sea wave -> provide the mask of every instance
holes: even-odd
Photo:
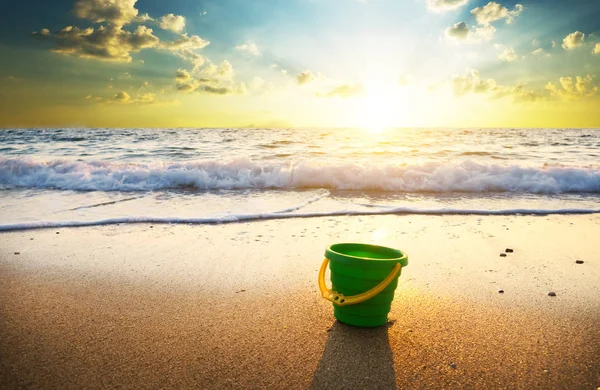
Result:
[[[539,167],[497,165],[465,161],[454,163],[433,162],[422,164],[397,165],[391,164],[365,164],[341,162],[324,163],[320,161],[305,160],[289,163],[263,162],[242,158],[225,161],[215,160],[175,163],[158,162],[145,164],[98,161],[48,160],[0,157],[0,188],[45,188],[88,191],[144,191],[185,188],[195,190],[232,189],[287,189],[320,188],[335,190],[371,190],[397,192],[430,192],[434,193],[455,192],[479,193],[484,192],[517,192],[541,194],[578,193],[600,193],[600,167],[543,166]]]

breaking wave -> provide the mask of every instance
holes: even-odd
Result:
[[[307,160],[290,163],[262,163],[243,158],[226,161],[211,160],[176,163],[157,162],[148,164],[95,161],[51,160],[38,160],[31,158],[10,158],[0,157],[0,188],[44,188],[86,191],[146,191],[170,189],[212,190],[217,189],[288,189],[321,188],[335,190],[371,190],[397,192],[430,192],[434,193],[455,192],[479,193],[484,192],[517,192],[541,194],[578,193],[600,193],[600,167],[576,167],[554,166],[532,167],[514,165],[510,166],[478,163],[471,161],[452,163],[433,162],[413,165],[338,163],[325,164]]]

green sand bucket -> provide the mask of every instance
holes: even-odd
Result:
[[[387,322],[387,318],[398,282],[402,267],[408,264],[408,256],[399,250],[381,246],[355,243],[341,243],[332,245],[326,249],[325,256],[319,275],[319,286],[323,297],[333,303],[335,319],[345,324],[362,327],[374,327],[383,325]],[[329,263],[331,273],[332,289],[327,288],[325,280],[325,273]]]

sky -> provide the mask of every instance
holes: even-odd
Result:
[[[600,0],[473,1],[469,0],[32,0],[5,4],[0,19],[0,127],[358,127],[376,129],[392,127],[600,127]]]

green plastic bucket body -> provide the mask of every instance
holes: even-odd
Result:
[[[377,286],[391,273],[395,265],[399,262],[404,268],[408,263],[408,257],[399,250],[381,246],[353,243],[333,244],[326,249],[325,256],[330,262],[329,266],[331,272],[332,290],[347,296],[361,294]],[[340,306],[334,304],[334,315],[337,320],[345,324],[362,327],[374,327],[383,325],[387,322],[387,318],[402,269],[393,280],[382,292],[364,302],[352,305]]]

